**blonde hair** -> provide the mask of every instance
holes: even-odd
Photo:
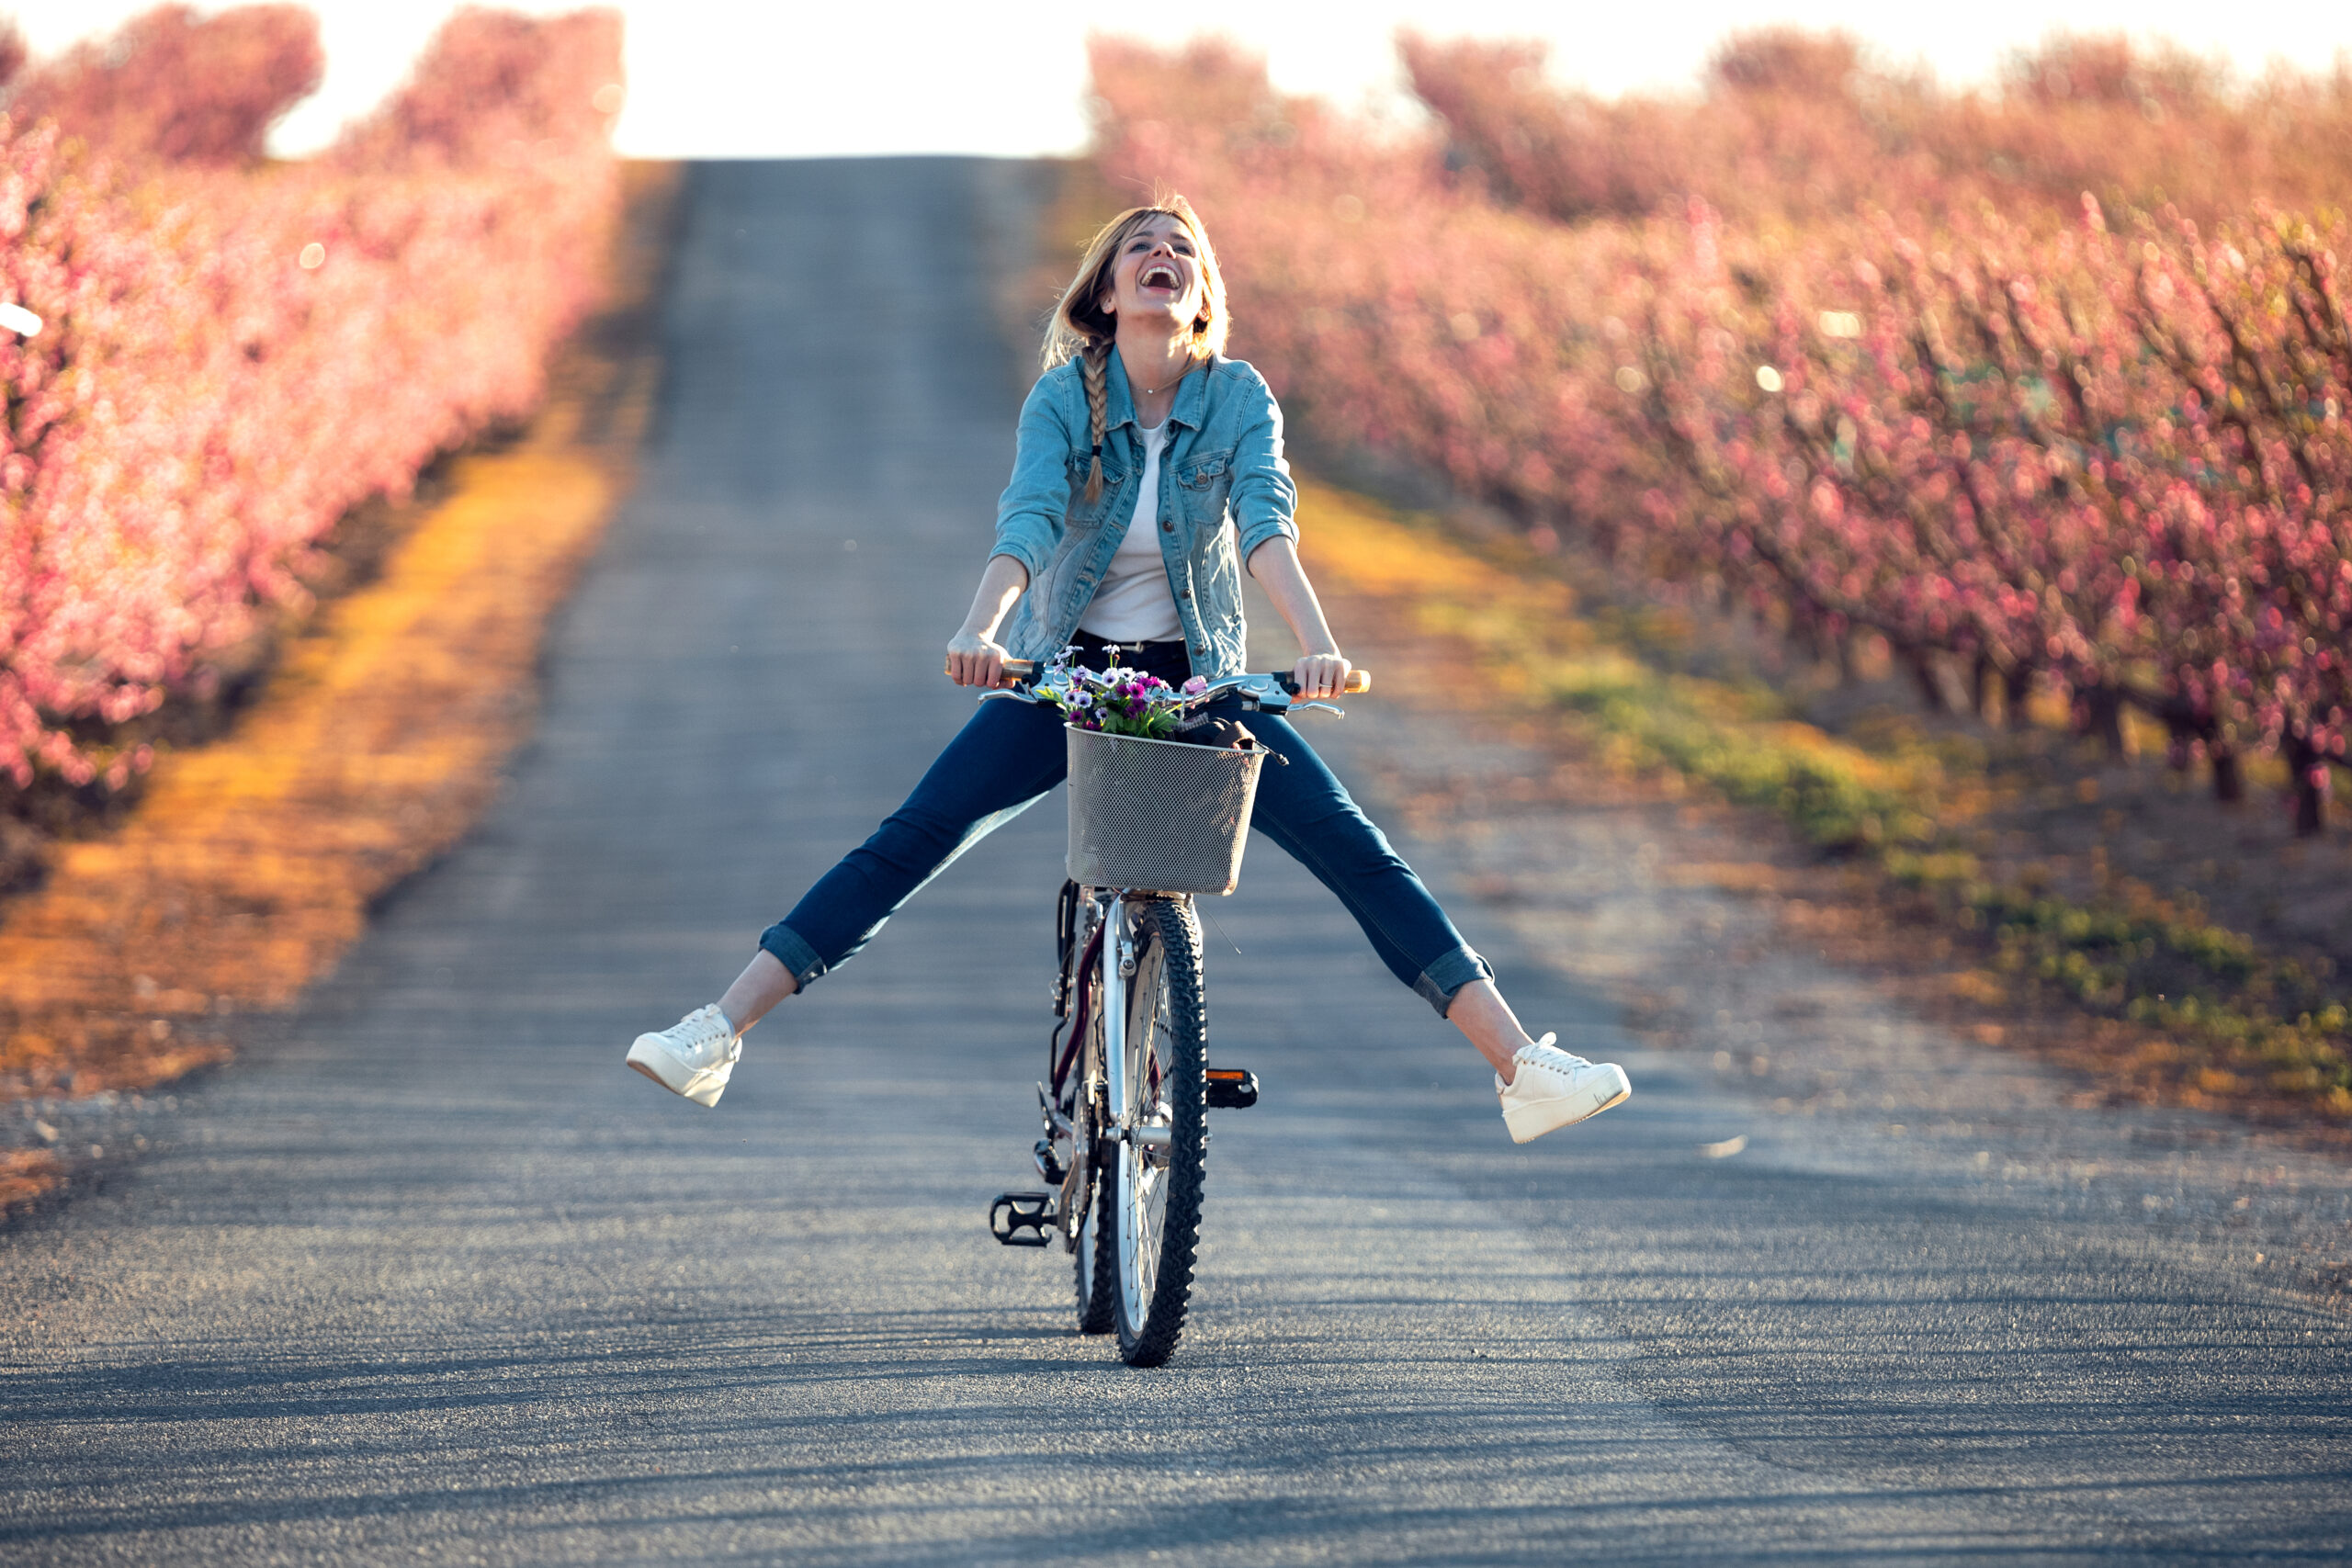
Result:
[[[1196,360],[1222,352],[1228,328],[1224,285],[1215,253],[1198,215],[1182,195],[1164,192],[1150,205],[1128,209],[1107,222],[1086,245],[1075,275],[1062,294],[1048,322],[1041,352],[1042,367],[1048,371],[1073,358],[1078,359],[1088,401],[1092,455],[1084,497],[1089,504],[1100,499],[1102,485],[1102,447],[1107,419],[1107,359],[1115,340],[1115,315],[1101,308],[1120,251],[1130,237],[1158,218],[1174,219],[1193,240],[1201,277],[1201,302],[1191,330],[1191,349]]]

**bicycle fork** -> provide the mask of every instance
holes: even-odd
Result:
[[[1128,982],[1136,971],[1136,946],[1115,896],[1112,897],[1103,919],[1114,921],[1102,946],[1103,1016],[1107,1099],[1113,1120],[1103,1132],[1107,1141],[1132,1144],[1163,1153],[1171,1145],[1168,1128],[1138,1125],[1127,1082]]]

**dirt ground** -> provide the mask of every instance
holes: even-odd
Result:
[[[1960,671],[1936,669],[1949,711],[1929,711],[1912,680],[1880,669],[1870,679],[1842,680],[1771,638],[1726,633],[1701,658],[1748,660],[1791,696],[1805,717],[1834,735],[1866,738],[1901,730],[1946,748],[1981,769],[1991,786],[1985,805],[1962,835],[1996,881],[2042,883],[2062,897],[2086,903],[2133,882],[2257,942],[2268,953],[2301,962],[2321,977],[2352,975],[2352,819],[2334,802],[2328,829],[2315,839],[2296,837],[2284,762],[2259,753],[2243,758],[2244,794],[2234,801],[2217,800],[2207,765],[2172,766],[2161,727],[2135,713],[2126,715],[2124,756],[2074,732],[2062,704],[2044,694],[2029,704],[2030,728],[2012,730],[1996,705],[1983,718],[1970,713]]]
[[[2256,1117],[2184,1106],[2161,1076],[2129,1070],[2144,1040],[2075,1014],[1973,996],[1961,984],[1979,955],[1886,894],[1883,879],[1851,865],[1826,864],[1774,818],[1612,769],[1562,728],[1480,696],[1457,648],[1415,630],[1392,602],[1351,591],[1338,573],[1318,573],[1318,590],[1353,653],[1376,667],[1375,699],[1351,703],[1344,746],[1375,805],[1421,837],[1445,843],[1467,868],[1457,889],[1495,909],[1543,962],[1616,1001],[1648,1044],[1698,1060],[1753,1105],[1753,1123],[1724,1127],[1713,1157],[1747,1153],[1750,1134],[1785,1118],[1805,1122],[1808,1145],[1845,1150],[1857,1171],[1894,1151],[1962,1193],[2035,1190],[2064,1213],[2136,1215],[2160,1247],[2250,1269],[2288,1288],[2352,1301],[2352,1140],[2303,1116]]]

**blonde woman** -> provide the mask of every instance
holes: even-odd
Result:
[[[946,672],[959,686],[1001,686],[1007,658],[1045,661],[1073,643],[1095,656],[1116,645],[1123,661],[1170,682],[1242,672],[1245,641],[1239,571],[1258,581],[1306,650],[1292,670],[1303,698],[1337,695],[1351,671],[1296,556],[1295,493],[1283,453],[1282,415],[1265,382],[1248,364],[1223,356],[1227,323],[1223,281],[1202,222],[1182,197],[1119,214],[1092,241],[1055,312],[1044,347],[1045,372],[1024,401],[1012,477],[999,503],[995,542],[966,621],[946,646]],[[912,893],[972,843],[1064,781],[1063,718],[1049,706],[983,703],[900,807],[761,937],[757,953],[724,994],[668,1030],[640,1036],[628,1053],[628,1065],[699,1105],[715,1106],[741,1054],[741,1034],[783,1000],[857,954]],[[1389,969],[1454,1024],[1493,1068],[1509,1134],[1521,1143],[1616,1105],[1631,1092],[1622,1067],[1588,1062],[1525,1034],[1481,957],[1286,719],[1253,712],[1249,728],[1287,763],[1263,773],[1251,821],[1338,895]]]

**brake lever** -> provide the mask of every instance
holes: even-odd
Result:
[[[1227,677],[1212,682],[1206,694],[1209,700],[1228,693],[1240,696],[1245,710],[1281,712],[1292,705],[1293,696],[1283,690],[1275,677],[1262,673],[1238,677]]]

